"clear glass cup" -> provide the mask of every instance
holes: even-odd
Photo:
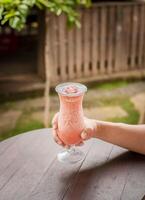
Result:
[[[84,117],[82,104],[83,100],[84,93],[87,91],[87,87],[84,85],[79,83],[67,82],[68,83],[64,83],[57,85],[55,89],[59,96],[60,104],[60,108],[58,120],[58,135],[59,137],[65,144],[70,146],[70,148],[65,150],[61,152],[57,155],[59,161],[66,163],[75,163],[83,159],[85,157],[84,156],[83,152],[78,149],[76,149],[75,145],[80,143],[81,141],[80,133],[83,131],[85,125],[84,122]]]

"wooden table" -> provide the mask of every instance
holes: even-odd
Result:
[[[55,144],[51,135],[51,129],[42,129],[30,132],[11,138],[0,143],[0,200],[77,200],[141,200],[145,193],[145,156],[130,152],[126,150],[102,141],[93,139],[86,142],[84,146],[80,147],[85,153],[86,156],[84,160],[76,164],[68,165],[60,163],[56,158],[57,154],[62,148]]]

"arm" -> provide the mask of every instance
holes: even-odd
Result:
[[[93,137],[100,139],[113,144],[123,147],[136,152],[143,154],[145,154],[145,125],[131,125],[120,123],[102,122],[96,121],[96,128],[94,129],[94,133]]]
[[[85,117],[84,116],[85,127],[84,131],[80,135],[83,140],[86,140],[92,137],[97,138],[116,145],[123,147],[128,149],[145,155],[145,125],[130,125],[122,123],[117,123],[98,121],[93,119],[89,119]],[[53,130],[53,135],[55,140],[58,144],[66,147],[66,145],[62,142],[58,136],[57,132],[59,131],[57,126],[58,112],[54,117],[52,122]],[[83,142],[80,143],[83,144]]]

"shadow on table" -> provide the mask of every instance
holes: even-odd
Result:
[[[99,163],[99,161],[91,167],[84,166],[84,169],[79,171],[78,175],[76,175],[72,185],[70,187],[65,196],[64,200],[80,200],[85,199],[90,196],[90,199],[93,191],[96,195],[99,194],[100,190],[103,191],[103,189],[107,188],[113,192],[113,189],[116,193],[118,192],[121,196],[121,192],[118,190],[122,191],[122,189],[124,185],[127,180],[127,177],[131,168],[136,168],[137,171],[140,170],[140,164],[145,164],[145,156],[132,152],[126,152],[114,158],[107,161],[103,161],[103,163]],[[65,178],[67,179],[71,176],[67,177]],[[116,189],[119,191],[115,191]]]

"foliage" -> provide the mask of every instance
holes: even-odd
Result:
[[[29,13],[32,8],[46,9],[53,13],[57,14],[55,15],[59,15],[62,13],[63,13],[67,16],[68,22],[71,26],[71,24],[76,24],[77,26],[81,25],[79,23],[79,16],[77,12],[77,6],[86,6],[86,7],[90,6],[91,2],[91,0],[0,0],[0,20],[2,25],[8,22],[11,27],[18,30],[21,30],[24,26],[26,22],[26,19]]]
[[[96,87],[96,89],[109,90],[107,91],[111,90],[124,87],[128,85],[129,82],[128,82],[124,80],[125,81],[121,80],[116,81],[108,82],[102,84],[98,84]]]
[[[120,106],[125,110],[128,115],[124,117],[118,117],[110,119],[106,119],[108,120],[106,121],[119,122],[130,124],[137,124],[139,120],[140,115],[138,111],[135,109],[134,105],[127,96],[122,96],[120,97],[108,98],[107,100],[107,98],[102,100],[102,103],[103,101],[104,105],[111,106]]]
[[[96,82],[89,83],[87,86],[91,89],[108,90],[108,91],[119,88],[125,87],[132,81],[124,80],[115,80],[113,81],[101,82],[96,84]]]
[[[25,132],[34,130],[35,129],[39,129],[44,128],[43,123],[40,122],[36,120],[32,120],[32,119],[28,122],[29,121],[24,121],[23,119],[23,122],[21,118],[16,125],[16,127],[14,129],[7,132],[1,133],[0,136],[0,142],[7,138],[12,137],[16,135],[21,134]]]

